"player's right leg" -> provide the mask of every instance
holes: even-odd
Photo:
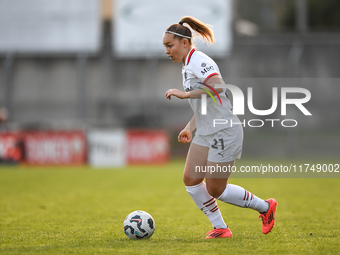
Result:
[[[195,173],[195,166],[206,166],[207,163],[208,147],[203,146],[193,143],[191,143],[188,153],[185,166],[183,178],[187,191],[196,204],[199,209],[203,211],[210,221],[215,229],[227,229],[228,227],[225,223],[223,219],[220,211],[217,205],[216,199],[209,194],[206,187],[206,183],[204,181],[204,172],[202,176],[193,176],[193,173]],[[228,237],[222,235],[220,237]]]

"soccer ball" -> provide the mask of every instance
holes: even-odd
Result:
[[[125,218],[123,226],[124,226],[124,231],[127,236],[131,239],[146,239],[151,237],[154,232],[155,228],[155,222],[151,215],[144,211],[139,210],[131,213]]]

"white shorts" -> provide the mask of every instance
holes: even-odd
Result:
[[[243,137],[243,129],[241,124],[236,126],[230,127],[226,129],[221,130],[213,134],[209,135],[197,135],[193,138],[192,143],[209,148],[208,157],[208,161],[216,163],[220,163],[229,162],[241,158],[242,151]]]

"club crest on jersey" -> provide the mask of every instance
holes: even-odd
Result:
[[[214,70],[214,67],[212,66],[208,67],[205,68],[201,71],[202,75],[204,75],[211,70]]]

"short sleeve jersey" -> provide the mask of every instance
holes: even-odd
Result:
[[[232,122],[234,126],[240,123],[240,122],[237,116],[233,114],[229,98],[226,93],[226,88],[224,92],[219,94],[222,103],[222,105],[215,95],[216,105],[212,98],[207,94],[207,111],[206,115],[202,115],[201,98],[189,99],[189,103],[195,114],[196,128],[196,134],[203,135],[209,135],[217,132],[220,130],[230,127],[230,123]],[[205,54],[192,48],[188,54],[182,69],[183,83],[184,90],[188,92],[199,88],[204,86],[198,82],[205,83],[209,78],[215,75],[222,77],[218,67],[212,59]],[[214,126],[214,119],[220,119],[227,120],[228,124],[218,124]]]

